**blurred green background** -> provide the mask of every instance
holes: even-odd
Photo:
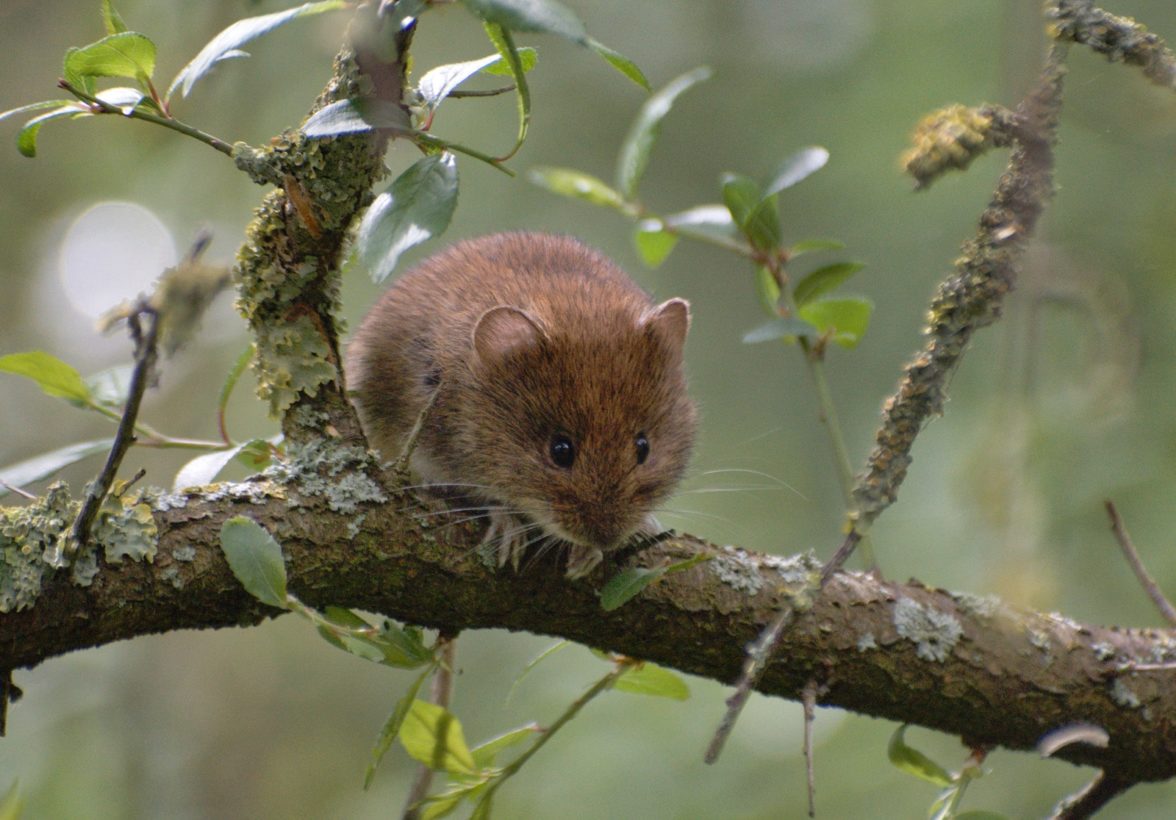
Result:
[[[1176,595],[1176,552],[1171,549],[1176,490],[1176,97],[1080,48],[1072,52],[1057,171],[1058,190],[1002,324],[979,335],[952,387],[947,413],[924,432],[899,503],[878,522],[875,541],[884,572],[1102,623],[1157,625],[1159,621],[1113,545],[1101,503],[1114,498],[1160,584]],[[881,403],[917,342],[927,300],[973,226],[1005,161],[999,153],[915,196],[895,160],[917,118],[944,103],[1013,102],[1030,81],[1043,45],[1034,1],[944,3],[931,0],[568,0],[596,37],[640,63],[655,87],[701,63],[715,68],[715,78],[683,96],[668,120],[642,190],[648,206],[663,213],[717,200],[717,176],[731,169],[762,177],[797,147],[820,143],[832,152],[830,165],[780,199],[787,238],[837,237],[866,269],[849,287],[875,300],[874,323],[859,350],[832,350],[828,370],[855,464],[865,457]],[[30,818],[385,817],[397,814],[414,767],[400,750],[390,752],[369,793],[359,788],[372,740],[410,678],[333,650],[301,623],[287,617],[255,629],[159,636],[71,655],[15,675],[27,696],[11,710],[8,736],[0,740],[0,792],[19,777]],[[741,345],[742,333],[762,320],[748,267],[723,252],[684,241],[660,270],[642,270],[621,217],[548,193],[463,158],[461,201],[447,239],[518,227],[575,233],[613,255],[658,297],[687,296],[695,313],[687,360],[703,426],[693,472],[663,522],[717,542],[782,553],[835,548],[843,508],[807,372],[794,348]],[[109,118],[47,125],[33,162],[15,152],[16,121],[0,123],[0,353],[46,349],[89,373],[130,361],[128,340],[95,332],[93,316],[145,287],[202,226],[215,232],[209,259],[229,262],[261,191],[209,148],[156,127]],[[756,697],[717,766],[704,766],[701,753],[723,709],[724,688],[692,678],[693,698],[685,704],[614,693],[594,704],[498,795],[500,817],[800,817],[804,810],[800,707]],[[325,80],[346,19],[337,14],[300,22],[251,45],[252,60],[226,63],[175,108],[181,118],[225,139],[260,143],[298,120]],[[539,49],[531,138],[512,166],[568,165],[611,179],[615,152],[644,95],[588,52],[551,37],[519,36]],[[585,650],[562,651],[530,674],[507,701],[512,679],[552,638],[480,632],[461,639],[455,708],[473,742],[529,720],[549,722],[604,669]],[[884,752],[892,724],[823,710],[816,721],[818,807],[821,817],[923,817],[935,790],[891,768]],[[64,50],[102,36],[97,0],[5,0],[0,6],[0,110],[53,96]],[[247,339],[226,295],[208,313],[199,339],[167,363],[144,417],[170,434],[214,438],[216,392]],[[112,432],[109,422],[44,396],[30,383],[0,375],[0,465]],[[286,7],[277,2],[118,2],[127,24],[157,40],[163,82],[233,19]],[[1039,817],[1092,773],[1028,755],[996,752],[966,806]],[[457,5],[424,16],[413,52],[418,70],[491,52],[477,23]],[[496,152],[514,139],[512,100],[448,101],[433,126],[438,134]],[[1171,785],[1140,786],[1105,813],[1112,817],[1173,817],[1176,802]],[[1176,6],[1169,0],[1120,0],[1112,11],[1138,17],[1163,36],[1176,37]],[[230,430],[238,439],[273,433],[245,381],[231,403]],[[150,483],[169,485],[183,454],[133,451],[123,472],[145,466]],[[967,754],[957,740],[913,729],[907,739],[953,767]],[[353,326],[379,290],[356,274],[346,283],[346,315]],[[99,466],[94,459],[64,473],[77,493]],[[387,163],[396,172],[415,159],[410,147],[394,146]]]

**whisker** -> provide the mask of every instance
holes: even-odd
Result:
[[[684,495],[710,493],[729,493],[752,492],[775,492],[786,491],[797,492],[789,488],[782,487],[775,485],[747,485],[738,487],[703,487],[679,491],[676,495]]]

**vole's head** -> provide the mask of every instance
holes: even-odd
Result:
[[[602,550],[619,547],[644,524],[649,514],[672,492],[686,468],[695,434],[696,411],[686,392],[681,356],[690,319],[688,302],[677,298],[655,306],[633,300],[622,310],[588,313],[556,311],[564,326],[515,307],[498,306],[484,313],[473,328],[471,372],[481,401],[476,459],[497,501],[525,514],[548,534],[568,542]]]

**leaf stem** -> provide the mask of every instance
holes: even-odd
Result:
[[[544,731],[528,749],[503,769],[501,773],[489,786],[480,799],[482,803],[490,800],[497,789],[507,779],[517,773],[528,760],[565,725],[575,717],[581,709],[600,694],[613,686],[620,677],[631,669],[631,661],[621,660],[616,663],[614,669],[593,684],[588,690],[569,706],[561,716]]]
[[[448,141],[424,132],[415,132],[409,136],[414,141],[421,145],[463,154],[472,157],[488,164],[509,176],[514,177],[516,172],[505,166],[502,160],[480,151],[460,144]]]
[[[170,129],[204,143],[227,156],[232,156],[232,147],[229,143],[169,116],[160,116],[135,107],[129,113],[120,107],[104,101],[77,88],[64,79],[59,79],[58,86],[92,107],[96,113],[116,114],[153,123]]]

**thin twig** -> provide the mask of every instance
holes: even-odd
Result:
[[[1166,620],[1172,625],[1176,625],[1176,610],[1163,593],[1156,582],[1149,574],[1113,502],[1109,500],[1104,502],[1107,513],[1111,521],[1112,530],[1125,557],[1143,588]]]
[[[1135,783],[1120,779],[1102,771],[1082,790],[1059,803],[1051,816],[1051,820],[1083,820],[1092,816],[1113,799],[1131,787]]]
[[[819,686],[815,679],[810,679],[806,684],[802,693],[802,700],[804,711],[804,736],[803,743],[806,766],[806,775],[808,799],[808,814],[810,818],[815,817],[815,761],[813,749],[813,726],[815,719],[815,709]]]
[[[21,488],[13,485],[4,480],[0,479],[0,486],[11,492],[18,494],[27,500],[36,500],[37,497]]]
[[[850,556],[876,517],[894,502],[910,462],[910,448],[928,420],[943,408],[948,380],[955,371],[974,331],[997,320],[1004,295],[1012,288],[1021,254],[1052,189],[1052,151],[1061,99],[1064,47],[1055,46],[1048,58],[1036,87],[1020,103],[1015,117],[999,116],[992,110],[979,120],[1003,133],[992,145],[1016,142],[1009,165],[981,219],[977,236],[965,244],[965,253],[931,303],[931,321],[923,351],[908,365],[897,392],[887,401],[872,453],[854,488],[850,530],[839,549],[823,568],[816,596]],[[752,690],[756,687],[787,628],[795,620],[792,608],[782,610],[749,647],[741,676],[724,717],[705,753],[705,761],[714,763]]]
[[[157,115],[136,107],[128,113],[124,108],[102,100],[77,88],[62,78],[58,83],[59,87],[90,105],[92,109],[97,109],[96,113],[114,114],[153,123],[170,129],[204,143],[224,154],[232,156],[232,145],[222,140],[174,118]]]
[[[135,344],[135,360],[127,400],[112,447],[102,471],[94,481],[88,484],[82,507],[73,525],[67,548],[72,552],[80,548],[87,539],[102,502],[110,488],[125,455],[135,438],[134,428],[144,393],[154,377],[154,366],[158,356],[157,343],[159,320],[157,313],[142,299],[135,310],[126,318]],[[147,326],[144,332],[140,317],[148,317]]]
[[[438,639],[437,651],[440,662],[431,681],[430,698],[431,702],[447,710],[451,701],[453,687],[453,668],[455,660],[456,636],[449,637],[443,636]],[[434,772],[428,765],[420,764],[406,800],[401,820],[416,820],[420,819],[423,802],[428,795],[433,780]]]
[[[417,445],[425,423],[433,408],[441,391],[441,386],[439,383],[435,388],[418,414],[399,454],[392,465],[392,472],[407,482],[412,457]]]

